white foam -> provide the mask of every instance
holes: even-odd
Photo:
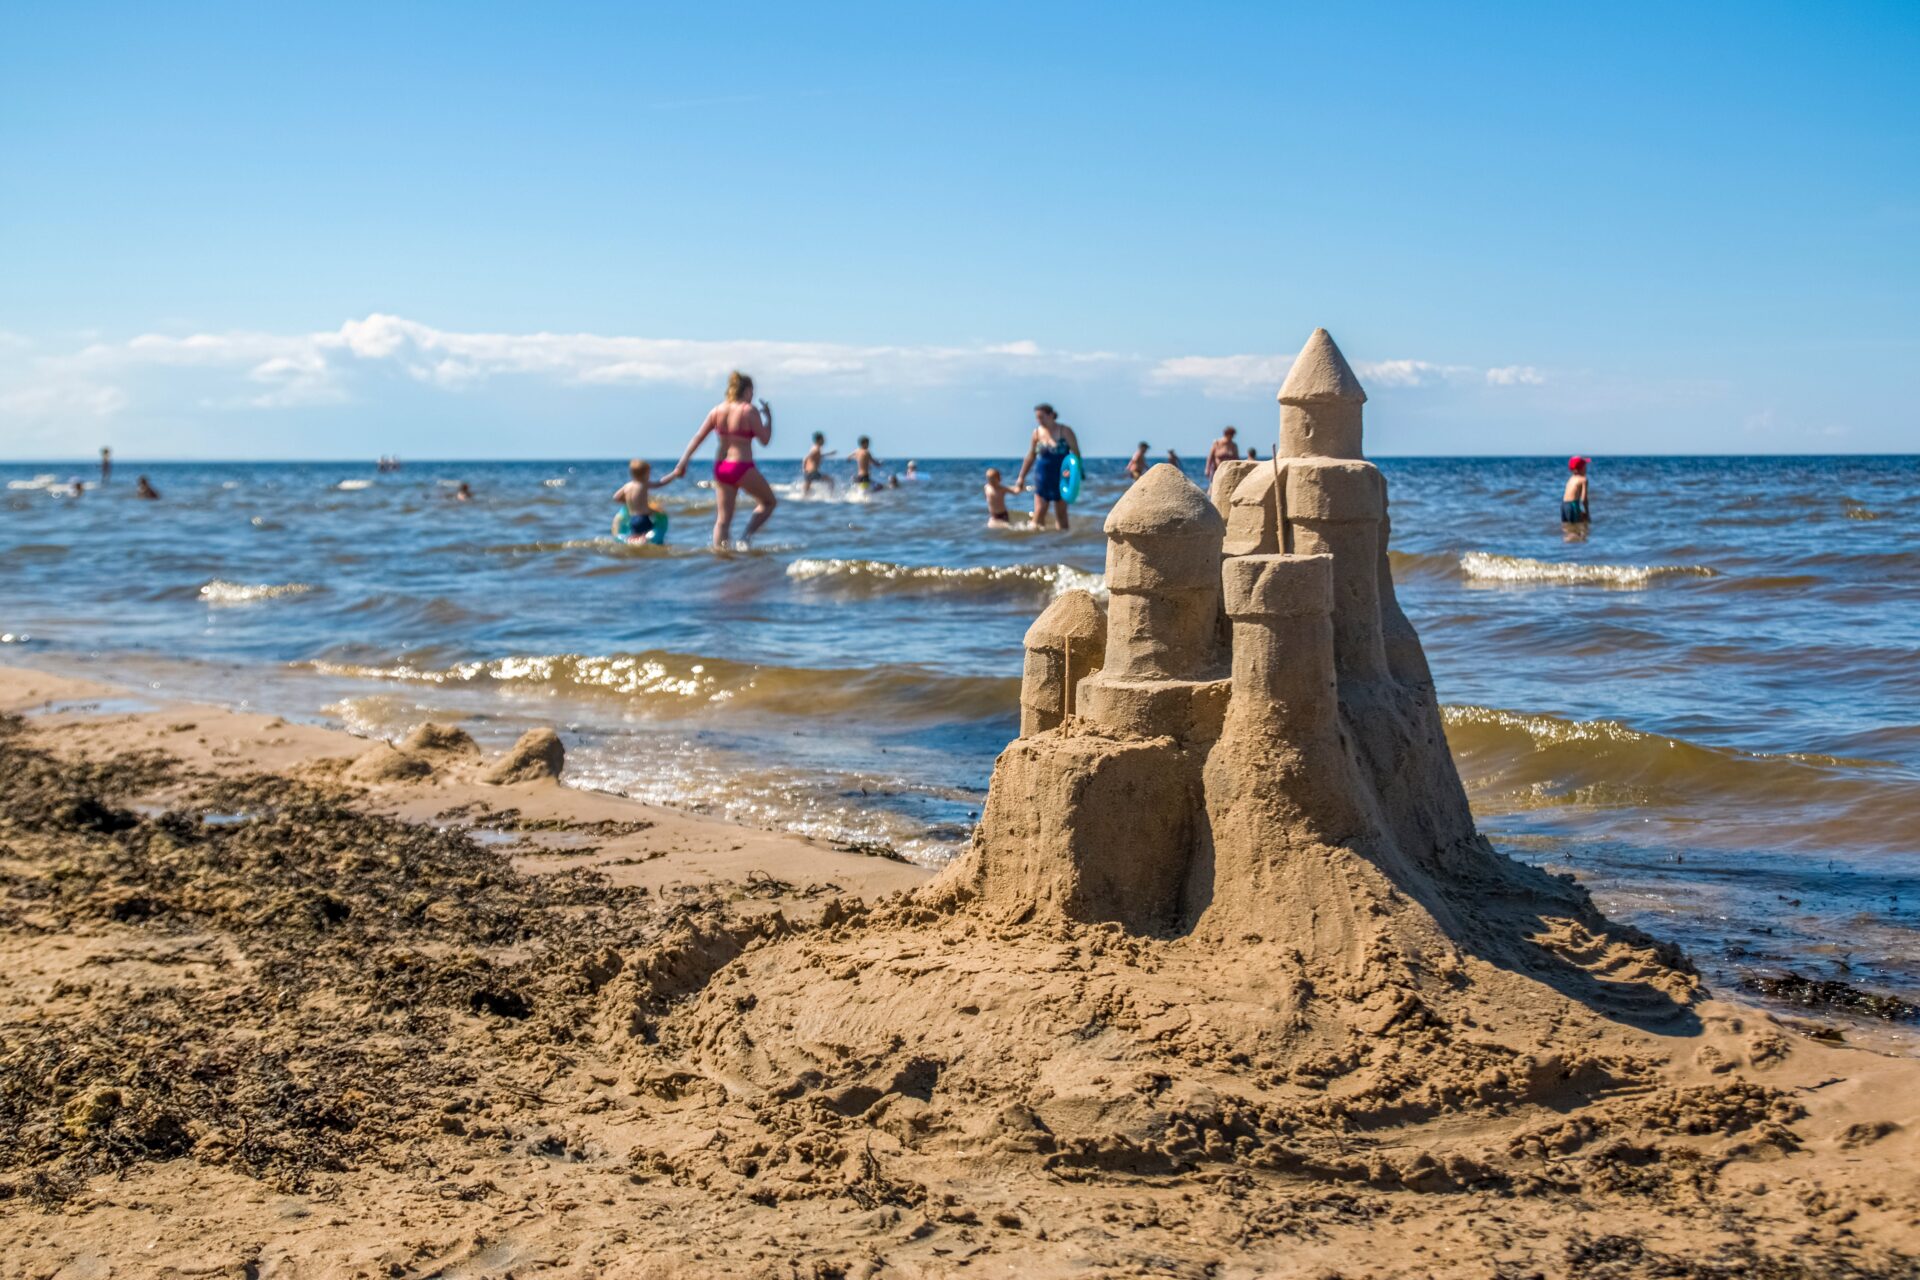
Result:
[[[197,594],[209,604],[222,605],[242,604],[303,594],[316,589],[309,584],[299,583],[271,584],[241,584],[215,579],[202,586]]]
[[[1469,580],[1521,585],[1591,585],[1629,589],[1643,588],[1658,579],[1668,577],[1715,577],[1718,572],[1706,566],[1674,565],[1637,566],[1596,563],[1554,562],[1475,551],[1461,556],[1460,569]]]
[[[1107,591],[1104,574],[1079,570],[1064,564],[989,565],[964,567],[903,565],[882,561],[858,559],[819,559],[802,557],[791,562],[786,571],[788,577],[802,581],[839,582],[931,588],[1030,584],[1047,586],[1055,596],[1076,588],[1104,596]]]

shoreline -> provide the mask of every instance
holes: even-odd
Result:
[[[654,891],[740,882],[755,872],[805,884],[825,884],[855,896],[876,897],[924,884],[935,872],[916,864],[834,848],[826,842],[793,833],[761,829],[549,780],[493,786],[475,780],[472,768],[439,768],[428,778],[382,781],[371,786],[360,808],[404,821],[485,832],[488,814],[515,808],[522,823],[628,824],[636,829],[595,845],[592,853],[569,854],[565,842],[535,828],[518,833],[527,848],[515,854],[515,868],[529,873],[598,870],[617,885]],[[345,771],[350,762],[391,741],[268,714],[151,696],[102,682],[22,667],[0,667],[0,713],[28,714],[35,724],[58,733],[79,754],[93,756],[131,750],[162,750],[189,768],[225,778],[253,773],[319,770],[322,778]],[[151,709],[128,709],[137,700]]]

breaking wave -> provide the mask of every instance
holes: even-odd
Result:
[[[1688,812],[1703,804],[1740,821],[1776,824],[1772,834],[1781,844],[1820,844],[1823,838],[1842,838],[1854,847],[1909,848],[1915,778],[1911,771],[1897,764],[1814,753],[1753,753],[1638,730],[1614,720],[1577,720],[1470,705],[1443,707],[1448,743],[1477,803],[1510,808],[1568,805],[1669,807]]]
[[[317,589],[311,585],[299,582],[279,584],[262,583],[254,584],[236,583],[215,579],[199,587],[198,597],[210,604],[223,605],[242,604],[304,594]]]
[[[1690,565],[1663,565],[1643,566],[1547,561],[1475,551],[1462,556],[1459,563],[1461,572],[1471,581],[1524,585],[1592,585],[1620,589],[1641,589],[1663,578],[1709,578],[1718,576],[1718,572],[1710,567]]]
[[[787,577],[836,590],[865,595],[892,593],[996,593],[1025,590],[1056,596],[1073,589],[1087,590],[1101,596],[1107,594],[1104,575],[1061,564],[996,565],[964,567],[902,565],[879,560],[798,558],[787,567]]]
[[[652,651],[604,656],[566,654],[512,656],[435,668],[402,662],[389,665],[359,664],[317,660],[303,665],[321,674],[351,678],[462,687],[493,687],[501,691],[615,698],[644,713],[672,715],[728,710],[807,718],[848,716],[897,721],[977,720],[1016,715],[1019,681],[1015,678],[958,676],[909,665],[884,665],[854,669],[824,669],[758,665],[692,655]]]

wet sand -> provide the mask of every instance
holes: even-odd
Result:
[[[1657,1025],[1596,1006],[1553,1027],[1505,1025],[1497,1007],[1470,1043],[1406,1036],[1393,1057],[1316,1067],[1267,1061],[1209,995],[1226,991],[1249,1026],[1262,1017],[1257,985],[1173,947],[1093,928],[1021,936],[887,898],[929,877],[904,864],[538,781],[485,785],[487,761],[453,739],[399,768],[362,738],[265,717],[192,705],[139,709],[120,690],[26,670],[1,672],[0,797],[0,1268],[18,1275],[1250,1276],[1913,1276],[1920,1237],[1920,1066],[1738,1004],[1686,994],[1690,1017]],[[1580,962],[1592,982],[1634,981],[1632,948],[1594,946]],[[866,1047],[878,1008],[908,1036]]]

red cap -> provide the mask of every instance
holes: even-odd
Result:
[[[1571,472],[1579,472],[1586,468],[1590,461],[1587,457],[1577,455],[1570,458],[1568,465]]]

